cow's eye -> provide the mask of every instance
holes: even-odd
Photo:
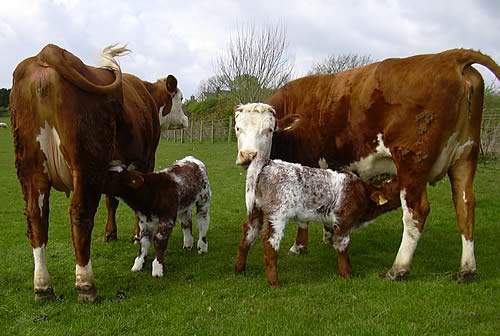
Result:
[[[239,127],[235,127],[236,132],[239,132],[240,130],[240,128]]]

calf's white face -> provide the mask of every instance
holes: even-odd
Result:
[[[248,166],[255,157],[266,158],[270,157],[273,133],[276,129],[276,122],[275,113],[273,109],[270,105],[258,103],[252,103],[238,106],[235,112],[235,131],[238,143],[238,152],[236,164],[244,166]]]

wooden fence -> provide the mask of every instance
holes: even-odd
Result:
[[[195,142],[199,143],[208,142],[212,143],[219,142],[228,142],[235,141],[233,118],[231,117],[224,119],[203,119],[190,117],[189,120],[189,128],[181,130],[174,130],[164,131],[162,134],[163,139],[174,142],[187,143],[191,143]],[[500,109],[484,109],[481,128],[481,157],[485,159],[494,159],[500,157]]]

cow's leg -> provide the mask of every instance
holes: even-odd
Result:
[[[300,255],[305,253],[307,252],[308,240],[308,223],[306,222],[302,222],[297,220],[297,232],[296,239],[294,243],[291,247],[288,252],[289,255],[294,256]]]
[[[153,239],[155,247],[156,257],[152,263],[152,277],[164,277],[164,255],[173,227],[175,226],[176,218],[172,218],[174,219],[160,221],[159,228],[158,232]]]
[[[201,201],[196,204],[197,208],[197,224],[199,233],[197,245],[198,254],[208,253],[208,242],[206,238],[209,226],[210,218],[209,212],[210,206],[210,200],[208,200],[203,202]]]
[[[244,273],[246,266],[246,262],[249,250],[255,241],[258,235],[262,222],[262,212],[254,208],[254,209],[247,219],[243,225],[243,231],[241,240],[239,244],[235,265],[235,273]]]
[[[116,213],[119,203],[117,199],[109,195],[106,195],[107,218],[105,229],[105,233],[104,240],[106,242],[114,240],[117,240]]]
[[[286,224],[286,221],[282,219],[278,219],[272,222],[268,220],[268,216],[264,216],[263,228],[261,231],[261,236],[264,247],[264,257],[267,280],[270,285],[274,288],[276,288],[280,286],[277,269],[278,252],[281,240],[283,237],[284,228]]]
[[[48,176],[42,172],[38,172],[28,176],[24,176],[20,179],[26,203],[26,212],[28,228],[27,234],[31,242],[33,251],[34,265],[34,275],[33,280],[35,300],[40,301],[56,299],[50,283],[49,275],[46,264],[46,250],[48,239],[49,199],[50,193],[50,186]]]
[[[410,271],[410,267],[415,250],[427,217],[430,210],[425,186],[408,190],[403,186],[400,193],[401,202],[403,213],[403,224],[404,226],[401,244],[392,267],[385,275],[389,280],[398,280],[403,278]]]
[[[332,242],[334,247],[337,252],[338,260],[338,270],[340,275],[345,278],[351,278],[351,266],[348,254],[348,249],[350,241],[350,235],[341,235],[340,236],[334,235],[332,238]]]
[[[458,226],[461,232],[462,240],[462,253],[459,272],[457,274],[457,279],[461,281],[468,281],[473,280],[476,272],[476,265],[474,251],[474,243],[473,236],[475,209],[475,197],[473,189],[473,180],[476,168],[476,161],[457,161],[450,170],[449,173]]]
[[[191,250],[193,246],[193,241],[194,241],[192,233],[192,211],[191,207],[185,211],[179,213],[178,216],[179,220],[183,233],[183,249],[186,250]]]
[[[74,192],[71,200],[70,211],[72,234],[73,243],[76,255],[75,286],[78,292],[78,302],[94,302],[96,299],[96,290],[90,255],[91,243],[91,236],[94,223],[94,218],[101,195],[102,184],[98,180],[98,174],[92,174],[92,179],[75,170],[73,177]]]

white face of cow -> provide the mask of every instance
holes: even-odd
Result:
[[[255,157],[266,158],[270,157],[273,133],[276,129],[276,124],[275,111],[270,105],[259,103],[251,103],[238,106],[235,112],[235,130],[238,142],[238,152],[236,164],[244,166],[248,166]]]
[[[163,110],[165,106],[162,106],[159,111],[159,116],[161,129],[163,130],[187,128],[188,126],[188,119],[184,112],[182,107],[183,95],[181,89],[177,88],[176,93],[172,97],[172,105],[170,113],[163,116]]]

